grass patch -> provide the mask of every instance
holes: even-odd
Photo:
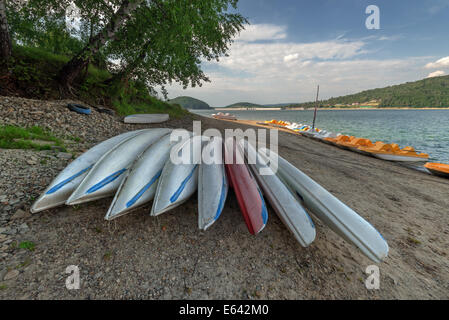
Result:
[[[20,243],[19,242],[18,248],[23,249],[29,250],[30,251],[34,251],[35,249],[35,245],[36,247],[35,243],[34,243],[30,241],[24,241]]]
[[[412,237],[408,237],[408,241],[413,244],[416,245],[422,244],[420,243],[422,242]]]
[[[4,290],[7,289],[7,285],[5,284],[0,284],[0,290]]]
[[[66,151],[64,146],[62,140],[54,136],[49,132],[40,127],[36,126],[28,128],[24,128],[16,126],[8,125],[0,126],[0,148],[7,149],[24,149],[47,150],[51,150],[51,146],[57,146]],[[51,142],[53,143],[50,145],[46,144],[42,145],[32,141],[34,140],[39,140]]]

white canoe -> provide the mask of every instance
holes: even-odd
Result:
[[[223,158],[223,143],[221,138],[217,137],[213,137],[209,143],[204,147],[203,154],[211,155],[206,164],[204,159],[199,168],[198,181],[198,225],[200,230],[205,230],[211,226],[219,217],[224,207],[224,205],[228,191],[228,182],[225,170]]]
[[[171,131],[171,129],[161,128],[163,129],[149,129],[140,134],[117,145],[104,155],[92,168],[84,179],[68,199],[65,204],[73,205],[107,197],[115,193],[119,186],[126,172],[137,157],[150,145]]]
[[[373,226],[317,183],[286,160],[279,156],[273,153],[273,156],[278,156],[278,175],[289,185],[292,190],[296,191],[303,200],[306,206],[324,223],[343,238],[356,246],[368,257],[372,260],[378,263],[388,255],[388,244],[379,232]],[[267,149],[261,149],[266,155]]]
[[[389,154],[377,153],[371,152],[371,155],[380,159],[389,161],[406,162],[426,162],[428,161],[428,157],[427,157],[405,156],[393,154]]]
[[[137,114],[133,115],[127,116],[124,119],[124,123],[140,124],[144,124],[161,123],[169,120],[169,115],[167,114]]]
[[[138,130],[124,133],[120,135],[111,138],[96,145],[81,155],[73,161],[55,178],[31,207],[30,211],[34,213],[61,205],[63,205],[76,188],[81,182],[96,162],[106,153],[116,145],[143,132],[145,130]]]
[[[188,155],[186,162],[174,164],[171,157],[166,163],[162,171],[156,191],[151,212],[151,216],[157,216],[178,206],[188,200],[198,188],[198,170],[199,162],[194,161],[194,154],[201,156],[201,150],[205,137],[201,136],[195,136],[190,138],[182,144],[174,147],[171,151],[171,156],[176,154],[181,157],[187,153]]]
[[[136,160],[120,185],[105,217],[106,220],[111,220],[123,215],[136,208],[150,201],[154,198],[159,177],[165,164],[169,157],[171,148],[176,142],[170,142],[170,134],[167,134],[158,141],[149,146]]]
[[[234,115],[226,113],[226,114],[219,113],[217,114],[212,114],[212,117],[216,119],[233,120],[237,120],[237,117]]]
[[[267,161],[262,157],[250,143],[241,139],[238,143],[248,151],[248,163],[259,185],[268,199],[271,205],[282,221],[293,234],[297,241],[304,247],[309,246],[314,240],[316,236],[316,231],[312,220],[300,203],[298,198],[287,187],[271,169],[268,165]],[[261,174],[263,169],[266,174]],[[256,161],[251,161],[252,158]],[[250,162],[256,162],[253,164]]]

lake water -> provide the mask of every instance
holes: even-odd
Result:
[[[420,152],[428,153],[431,161],[449,163],[449,110],[318,110],[316,122],[316,127],[330,131],[354,136],[367,138],[373,141],[383,141],[389,143],[398,143],[401,147],[411,146]],[[296,110],[288,111],[229,111],[241,120],[259,120],[263,121],[274,119],[307,124],[311,125],[313,120],[313,110],[309,111]],[[210,117],[216,111],[202,110],[194,110],[197,114]]]

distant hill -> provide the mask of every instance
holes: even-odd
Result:
[[[365,106],[388,107],[449,107],[449,76],[442,76],[440,77],[428,78],[413,82],[381,88],[369,90],[358,93],[320,101],[320,107],[361,107]],[[314,102],[303,103],[290,105],[289,107],[304,107],[306,108],[314,106]]]
[[[292,105],[295,103],[288,103],[268,104],[264,104],[262,105],[253,103],[245,102],[239,102],[227,106],[223,108],[271,108],[275,107],[278,108]]]
[[[267,107],[283,107],[293,105],[298,103],[293,103],[293,102],[291,103],[285,103],[269,104],[265,104],[262,106]]]
[[[264,106],[262,105],[246,102],[239,102],[227,106],[224,108],[261,108]]]
[[[205,102],[191,97],[185,96],[181,96],[176,98],[175,98],[168,101],[169,104],[178,104],[184,108],[187,109],[213,109]]]

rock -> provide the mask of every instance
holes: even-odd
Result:
[[[1,243],[7,240],[8,239],[7,235],[4,234],[0,234],[0,243]]]
[[[17,229],[13,228],[9,229],[5,230],[7,231],[2,232],[7,235],[13,235],[17,234]]]
[[[12,200],[11,200],[9,204],[12,205],[14,205],[20,202],[20,199],[14,199]]]
[[[29,165],[36,165],[37,163],[37,162],[30,159],[31,160],[27,160],[26,163]]]
[[[57,158],[62,159],[68,160],[72,159],[72,154],[64,152],[60,152],[57,154]]]
[[[12,270],[8,272],[7,272],[3,279],[5,281],[15,278],[19,275],[20,272],[17,270]]]
[[[21,224],[19,227],[19,231],[20,233],[27,232],[29,230],[29,226],[25,223]]]
[[[10,218],[13,220],[26,218],[31,217],[31,214],[28,212],[21,209],[20,209],[15,212],[15,214]]]

